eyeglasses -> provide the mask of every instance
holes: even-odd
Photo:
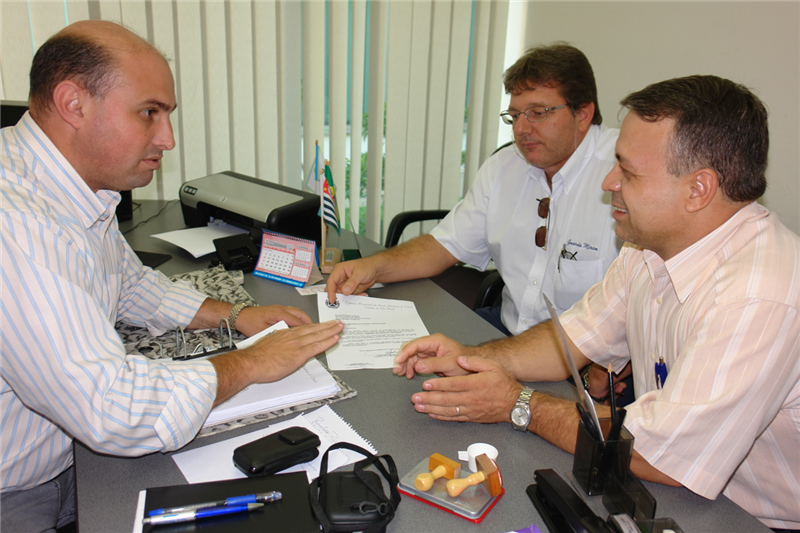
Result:
[[[550,197],[545,197],[547,198],[538,199],[539,202],[538,207],[538,217],[546,219],[546,224],[536,229],[535,236],[535,245],[546,251],[546,242],[547,232],[549,225],[549,211]]]
[[[505,111],[500,113],[500,116],[504,123],[508,125],[513,125],[521,115],[525,116],[526,120],[531,123],[534,123],[546,121],[548,117],[548,112],[566,107],[567,107],[567,104],[563,104],[558,106],[550,107],[534,106],[529,108],[522,112],[515,112]]]

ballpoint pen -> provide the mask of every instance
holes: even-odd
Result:
[[[282,500],[282,493],[277,491],[271,491],[269,492],[259,493],[227,498],[222,500],[165,508],[156,509],[149,512],[148,516],[152,517],[154,516],[192,511],[200,509],[247,504],[252,503],[265,503]]]
[[[655,373],[656,387],[659,389],[663,388],[665,381],[667,377],[667,369],[663,357],[659,357],[659,361],[655,363]]]
[[[263,507],[264,503],[248,503],[250,504],[227,506],[211,507],[177,513],[166,514],[148,517],[143,519],[143,525],[154,525],[169,524],[192,521],[205,518],[243,512],[248,512]]]

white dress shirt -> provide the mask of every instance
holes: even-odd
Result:
[[[547,294],[560,313],[581,298],[588,288],[601,279],[619,251],[621,244],[615,235],[609,195],[601,190],[602,181],[615,164],[615,144],[620,130],[593,125],[578,148],[552,179],[552,192],[548,185],[544,171],[528,164],[512,145],[496,153],[483,164],[475,181],[465,197],[431,233],[456,259],[484,270],[492,259],[505,283],[502,306],[502,321],[512,334],[517,334],[550,317],[542,295]],[[548,225],[546,251],[535,245],[535,232],[541,225]],[[551,197],[549,221],[538,217],[539,199]]]
[[[626,408],[625,425],[635,437],[634,447],[651,465],[703,497],[714,499],[721,492],[770,527],[800,529],[800,317],[800,238],[780,223],[767,209],[753,202],[740,210],[719,228],[666,262],[653,252],[626,245],[602,282],[593,287],[583,299],[561,317],[566,333],[590,359],[619,371],[631,359],[637,400]],[[663,357],[668,373],[663,389],[657,389],[654,364]]]
[[[128,456],[178,449],[192,439],[200,429],[215,399],[217,381],[213,366],[207,361],[176,364],[127,354],[114,328],[116,320],[147,327],[154,335],[190,322],[205,298],[187,284],[170,282],[164,275],[143,266],[119,232],[114,210],[121,195],[108,191],[93,192],[27,113],[17,126],[0,130],[0,263],[2,267],[0,374],[0,439],[2,492],[31,488],[52,479],[72,464],[72,438],[101,453]]]

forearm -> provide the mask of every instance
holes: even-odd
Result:
[[[215,407],[224,402],[246,387],[253,383],[252,377],[255,369],[252,360],[247,357],[246,350],[237,350],[239,351],[229,352],[209,359],[215,369],[217,376],[217,391],[213,406]]]
[[[202,304],[188,326],[189,329],[196,329],[215,328],[219,327],[220,320],[228,318],[231,310],[233,308],[233,304],[228,303],[217,300],[208,297]]]
[[[562,449],[570,453],[575,454],[580,418],[575,403],[535,392],[531,399],[531,422],[529,430]],[[635,449],[632,454],[630,469],[638,478],[649,481],[676,487],[682,486],[679,482],[650,465]],[[594,405],[599,418],[608,418],[612,415],[608,406]]]
[[[477,354],[496,361],[501,364],[514,375],[518,381],[558,381],[566,379],[571,373],[562,354],[561,345],[557,338],[557,334],[551,321],[546,321],[515,336],[483,344],[477,348]],[[590,362],[577,347],[568,338],[568,343],[579,368]]]
[[[433,237],[429,235],[424,235],[410,241],[380,252],[367,259],[373,261],[377,275],[377,282],[385,283],[430,277],[439,274],[449,267],[457,263],[457,259]]]

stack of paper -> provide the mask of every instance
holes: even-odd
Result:
[[[206,427],[236,420],[259,413],[272,411],[334,396],[340,389],[334,378],[318,360],[312,358],[301,368],[289,376],[277,382],[253,385],[244,389],[239,393],[211,411],[204,425]]]

